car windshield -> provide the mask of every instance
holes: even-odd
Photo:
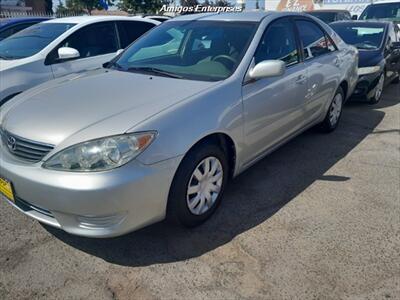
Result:
[[[384,25],[370,25],[364,26],[353,24],[344,24],[339,23],[335,24],[331,24],[331,26],[347,44],[355,45],[359,49],[363,49],[370,50],[377,49],[381,46],[385,30]]]
[[[11,21],[8,19],[0,19],[0,28],[5,25],[9,23]]]
[[[215,81],[226,79],[235,71],[243,56],[256,30],[257,23],[249,22],[194,21],[169,21],[154,29],[129,47],[111,67],[124,71],[144,73],[151,73],[155,75],[196,80]]]
[[[1,41],[0,42],[0,59],[19,59],[29,57],[39,52],[63,33],[73,27],[76,24],[68,23],[38,23],[19,32]]]
[[[390,3],[373,5],[369,5],[364,11],[361,15],[359,19],[361,20],[374,19],[386,20],[395,21],[400,21],[400,2],[398,3]]]
[[[326,23],[330,23],[335,21],[335,16],[336,14],[332,12],[309,12],[309,14],[325,22]]]

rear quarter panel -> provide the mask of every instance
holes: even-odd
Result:
[[[339,52],[339,57],[342,62],[340,66],[341,71],[340,82],[346,81],[348,85],[348,90],[346,94],[346,101],[350,97],[354,90],[357,83],[358,77],[358,50],[354,47],[345,43],[341,38],[329,25],[325,24],[321,24],[329,35],[330,35],[338,48]]]

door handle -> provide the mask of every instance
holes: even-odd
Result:
[[[303,84],[305,83],[307,79],[306,76],[302,75],[299,75],[296,80],[296,82],[295,80],[296,84]]]

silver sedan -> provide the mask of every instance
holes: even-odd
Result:
[[[68,76],[40,85],[17,96],[1,108],[0,190],[4,199],[27,215],[73,234],[92,237],[107,237],[121,235],[166,218],[188,226],[199,225],[212,215],[220,203],[229,178],[237,175],[286,142],[313,125],[328,133],[338,126],[344,102],[351,95],[357,80],[358,53],[355,48],[346,44],[325,24],[310,16],[294,13],[252,13],[189,15],[167,21],[138,40],[102,69]]]

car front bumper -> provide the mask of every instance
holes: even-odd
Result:
[[[362,97],[370,97],[373,92],[379,80],[380,73],[376,73],[364,75],[359,76],[357,84],[353,93],[353,96],[361,98]]]
[[[89,237],[111,237],[121,235],[161,220],[165,217],[168,196],[171,182],[182,157],[173,158],[151,165],[145,165],[136,160],[114,170],[103,172],[83,173],[65,172],[43,169],[40,163],[33,164],[22,161],[12,156],[2,144],[0,155],[0,176],[10,181],[13,187],[15,198],[14,202],[7,199],[12,205],[27,215],[43,223],[60,228],[69,233]]]

